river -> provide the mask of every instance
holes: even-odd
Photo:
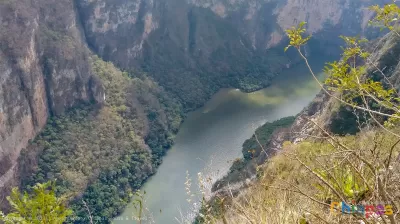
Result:
[[[233,89],[223,89],[216,94],[201,108],[189,114],[176,137],[174,146],[169,150],[157,172],[142,188],[146,192],[145,199],[145,206],[152,215],[152,221],[147,220],[141,223],[173,224],[182,223],[182,217],[190,218],[194,214],[190,211],[193,206],[193,200],[188,202],[189,197],[186,192],[185,187],[187,172],[192,180],[192,193],[198,192],[197,183],[197,175],[200,171],[207,177],[211,176],[214,180],[223,176],[228,170],[233,160],[242,156],[241,149],[243,142],[253,134],[256,128],[268,121],[272,121],[299,113],[315,96],[320,89],[304,66],[300,65],[287,70],[274,80],[271,86],[262,90],[251,93],[246,93]],[[114,224],[138,223],[132,220],[132,216],[136,211],[131,204],[121,216],[115,219]]]

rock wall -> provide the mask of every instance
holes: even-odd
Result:
[[[284,30],[303,21],[308,22],[308,30],[315,35],[308,51],[317,55],[324,54],[335,55],[339,53],[337,46],[342,44],[339,35],[354,35],[367,30],[367,22],[373,14],[367,12],[366,7],[375,3],[382,3],[390,0],[247,0],[147,0],[83,0],[77,2],[88,43],[92,50],[105,60],[113,62],[121,68],[128,70],[136,69],[149,73],[156,81],[183,101],[187,108],[193,109],[203,104],[218,88],[231,87],[251,91],[267,86],[270,78],[277,74],[289,64],[298,61],[289,55],[284,55],[282,50],[286,40]],[[189,100],[181,96],[192,96]]]
[[[347,32],[351,29],[355,29],[356,32],[363,31],[367,28],[368,22],[373,14],[369,12],[368,6],[375,4],[389,3],[391,0],[366,0],[368,1],[357,0],[353,1],[349,0],[251,0],[247,1],[239,0],[187,0],[188,3],[200,7],[209,8],[216,14],[233,22],[238,23],[238,27],[248,38],[252,40],[253,46],[259,48],[270,48],[280,43],[284,38],[284,30],[296,25],[302,21],[307,21],[307,31],[310,33],[317,33],[333,27],[340,28],[342,32]],[[355,25],[350,27],[347,25]],[[271,14],[276,17],[271,17]]]
[[[88,61],[89,53],[86,44],[104,59],[112,61],[124,69],[142,69],[151,73],[155,80],[188,103],[188,108],[194,108],[202,104],[210,95],[221,87],[238,86],[245,79],[252,77],[260,83],[250,83],[249,90],[267,85],[269,77],[278,72],[271,70],[266,61],[270,56],[266,50],[281,44],[284,39],[283,30],[303,20],[307,21],[310,32],[315,33],[315,40],[325,40],[322,45],[326,52],[329,44],[338,42],[330,41],[340,33],[351,34],[364,29],[371,14],[365,11],[365,7],[374,3],[382,3],[390,0],[247,0],[82,0],[78,1],[64,0],[0,0],[0,203],[3,199],[4,192],[16,183],[16,164],[21,150],[42,129],[50,115],[57,115],[82,102],[101,102],[104,98],[104,91],[100,82],[92,73]],[[203,76],[206,74],[214,74],[216,78]],[[190,94],[196,96],[189,99],[183,98]]]
[[[18,157],[22,148],[26,147],[28,143],[45,125],[49,115],[57,115],[62,113],[67,109],[82,102],[89,102],[94,101],[101,102],[103,98],[103,91],[101,83],[93,76],[88,61],[89,52],[86,47],[77,23],[74,5],[72,1],[64,0],[36,0],[32,1],[24,0],[6,0],[0,2],[0,203],[3,199],[5,191],[16,184],[16,166]]]

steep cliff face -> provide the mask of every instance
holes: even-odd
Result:
[[[306,21],[308,24],[308,32],[315,33],[322,31],[326,31],[335,27],[337,29],[346,24],[343,31],[349,31],[349,25],[358,30],[362,30],[366,28],[367,22],[372,15],[365,8],[371,4],[385,2],[383,1],[372,1],[328,0],[287,0],[283,1],[275,0],[259,0],[243,1],[239,0],[223,1],[199,0],[187,0],[192,4],[202,7],[209,8],[219,16],[238,23],[238,27],[252,42],[254,48],[269,48],[278,44],[284,39],[284,30],[296,25],[301,21]],[[340,22],[346,21],[345,24]]]
[[[112,61],[124,69],[138,69],[149,73],[162,85],[181,99],[187,109],[192,109],[201,105],[213,93],[221,87],[234,87],[249,91],[256,90],[269,84],[269,80],[283,68],[296,61],[292,56],[283,54],[281,45],[285,40],[284,30],[303,21],[308,21],[308,29],[315,37],[308,50],[310,54],[338,54],[336,47],[340,42],[337,34],[352,35],[364,31],[371,14],[367,12],[366,7],[374,3],[381,3],[387,0],[356,1],[344,0],[256,0],[245,1],[239,0],[220,0],[216,1],[206,0],[153,0],[149,1],[139,0],[128,1],[96,0],[82,0],[78,4],[89,46],[105,60]]]
[[[371,15],[364,10],[364,6],[391,0],[285,0],[82,0],[78,1],[58,0],[0,0],[0,203],[6,190],[16,183],[16,162],[20,152],[37,134],[44,126],[49,116],[62,114],[65,110],[83,102],[102,102],[105,97],[102,85],[93,73],[88,61],[89,54],[86,44],[105,60],[112,61],[121,68],[128,70],[139,70],[147,72],[168,91],[173,93],[184,105],[186,109],[193,109],[201,105],[213,93],[222,87],[235,87],[250,91],[268,85],[270,79],[282,69],[291,63],[293,58],[282,54],[283,30],[303,20],[308,21],[308,29],[316,36],[309,49],[319,52],[330,52],[329,46],[337,46],[337,34],[352,34],[364,30]],[[146,133],[147,141],[159,145],[157,136]],[[165,121],[154,125],[161,134],[165,131]],[[173,130],[177,128],[179,122],[173,121]],[[169,135],[161,139],[169,144]],[[159,151],[160,157],[165,152],[163,147]]]
[[[262,142],[264,148],[267,153],[260,153],[250,160],[245,161],[238,169],[231,168],[232,172],[216,183],[213,187],[213,191],[217,194],[222,194],[226,193],[226,186],[228,182],[233,185],[236,192],[240,192],[241,189],[248,187],[249,180],[255,177],[257,170],[257,166],[268,163],[269,159],[281,151],[284,142],[289,141],[296,144],[305,140],[314,139],[309,136],[319,136],[324,135],[321,128],[335,135],[343,136],[349,134],[353,135],[362,130],[368,117],[364,116],[368,113],[343,105],[336,99],[330,96],[322,89],[307,107],[300,112],[290,127],[276,129],[266,143]],[[396,34],[390,33],[383,37],[370,42],[367,47],[371,53],[371,60],[376,65],[367,64],[367,76],[377,81],[381,81],[385,85],[390,88],[394,87],[395,89],[400,90],[400,63],[398,59],[400,54],[400,39]],[[381,70],[391,83],[390,86],[377,69],[381,67]],[[340,92],[330,91],[329,93],[341,99]],[[373,121],[371,125],[375,125]],[[376,116],[377,120],[380,117]]]
[[[138,69],[149,73],[162,85],[172,92],[185,103],[186,108],[191,109],[198,107],[213,93],[223,86],[235,86],[250,90],[258,88],[268,83],[268,78],[273,75],[275,69],[267,68],[268,58],[262,58],[252,49],[251,44],[236,28],[234,23],[229,23],[223,18],[206,8],[195,7],[184,0],[124,1],[98,0],[99,1],[85,0],[79,2],[79,11],[83,21],[88,42],[91,48],[105,60],[110,60],[124,69]],[[285,64],[285,59],[278,63]]]
[[[26,147],[28,143],[45,125],[50,114],[58,114],[82,101],[101,101],[103,97],[101,84],[93,76],[88,63],[88,53],[78,28],[73,3],[69,1],[18,1],[10,0],[0,2],[0,148],[0,199],[4,189],[10,187],[15,178],[16,161],[22,148]]]
[[[391,0],[366,0],[368,1],[357,0],[353,1],[349,0],[255,0],[247,1],[235,0],[223,1],[201,0],[188,0],[188,2],[200,7],[210,8],[216,14],[235,24],[237,28],[251,43],[254,49],[269,49],[278,46],[285,40],[285,30],[303,21],[307,21],[307,32],[314,35],[314,39],[311,43],[309,51],[313,51],[317,54],[339,54],[336,49],[337,45],[342,44],[338,38],[338,34],[345,35],[356,35],[361,34],[376,37],[375,30],[368,26],[368,21],[374,15],[368,9],[370,5],[389,3]]]

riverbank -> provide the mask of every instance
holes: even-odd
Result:
[[[256,128],[268,121],[273,121],[283,117],[297,115],[314,97],[319,89],[308,73],[305,67],[301,66],[288,70],[275,79],[270,87],[251,93],[244,93],[235,89],[223,89],[216,94],[201,108],[189,114],[182,125],[176,137],[174,145],[167,153],[157,173],[148,180],[141,189],[146,192],[146,204],[156,223],[170,224],[177,223],[175,218],[184,219],[191,219],[196,215],[193,203],[197,199],[189,197],[185,188],[186,176],[187,171],[192,182],[191,192],[198,192],[197,184],[197,175],[200,171],[204,176],[211,177],[213,182],[223,177],[228,171],[234,160],[242,157],[241,146],[245,140],[252,136]],[[131,204],[119,218],[114,223],[131,223],[135,210]]]

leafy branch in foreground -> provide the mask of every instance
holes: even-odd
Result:
[[[253,186],[234,197],[230,188],[227,189],[226,197],[232,201],[228,206],[224,203],[225,218],[231,223],[301,223],[334,223],[395,224],[399,222],[400,210],[400,139],[398,123],[400,118],[399,95],[390,78],[378,66],[382,55],[365,51],[364,44],[366,40],[355,37],[341,37],[345,43],[341,60],[327,64],[325,71],[329,77],[324,83],[319,81],[301,49],[311,37],[306,35],[305,22],[286,31],[291,43],[285,49],[294,48],[304,60],[312,75],[326,94],[340,103],[369,115],[368,120],[362,124],[358,122],[360,133],[353,136],[336,136],[328,131],[318,121],[326,122],[325,112],[312,118],[304,117],[315,129],[305,131],[306,139],[295,143],[284,143],[282,151],[263,166],[264,174]],[[397,19],[400,9],[395,5],[390,4],[380,8],[374,8],[377,14],[373,21],[379,22],[393,32],[389,35],[397,36]],[[220,218],[214,215],[208,223],[219,223]],[[371,72],[378,71],[381,77],[372,77]],[[386,38],[386,42],[399,41],[394,38]],[[384,202],[379,204],[370,205],[376,202]]]
[[[309,120],[321,130],[324,136],[328,136],[327,142],[334,148],[325,161],[319,161],[316,167],[310,167],[307,163],[305,158],[301,159],[296,154],[290,155],[309,171],[316,180],[321,183],[317,185],[320,194],[324,195],[323,200],[335,198],[340,201],[347,203],[354,201],[368,200],[372,199],[390,202],[390,212],[379,214],[379,219],[392,224],[397,223],[396,218],[399,212],[399,207],[391,197],[389,191],[394,186],[392,169],[397,166],[396,162],[392,163],[395,149],[400,141],[400,136],[397,131],[391,130],[400,120],[400,98],[394,86],[382,71],[378,69],[383,77],[379,80],[375,80],[369,77],[369,70],[376,67],[371,54],[363,50],[362,44],[368,41],[357,37],[341,37],[345,43],[341,60],[328,63],[325,69],[328,77],[324,85],[318,81],[307,59],[301,51],[301,47],[305,45],[310,38],[303,36],[306,31],[303,27],[305,23],[301,23],[298,27],[287,30],[287,34],[290,40],[290,44],[286,49],[294,46],[307,65],[311,73],[320,85],[324,92],[331,97],[348,106],[368,112],[372,121],[376,123],[383,131],[395,137],[393,143],[389,147],[382,142],[377,140],[380,134],[375,135],[373,147],[370,154],[351,142],[344,143],[336,137],[332,135],[314,121]],[[400,10],[396,4],[388,4],[381,8],[374,6],[370,8],[376,12],[376,16],[372,21],[380,23],[397,35],[396,23]],[[368,219],[358,214],[351,214],[365,223],[369,223]],[[318,201],[315,196],[307,195],[311,199]],[[383,116],[383,119],[375,116],[377,115]],[[394,206],[396,214],[391,210]],[[361,98],[361,103],[356,101]],[[386,120],[383,126],[382,121]]]
[[[3,221],[7,224],[62,224],[71,213],[73,212],[65,206],[66,202],[66,199],[57,197],[55,193],[55,181],[50,181],[42,184],[38,183],[32,189],[31,195],[26,192],[22,193],[16,188],[13,189],[11,195],[7,198],[12,208],[12,212],[6,215],[0,212],[0,221]]]
[[[390,118],[388,119],[387,127],[400,120],[400,107],[399,105],[400,99],[395,89],[393,88],[384,88],[382,81],[375,81],[367,76],[368,71],[367,66],[376,65],[372,61],[371,54],[363,50],[361,46],[368,40],[355,37],[350,37],[340,36],[345,41],[346,45],[343,49],[342,59],[339,61],[335,61],[326,65],[325,72],[330,77],[326,80],[325,85],[320,82],[316,76],[307,59],[301,51],[301,47],[305,45],[311,36],[303,37],[306,30],[302,27],[307,23],[301,22],[298,27],[294,27],[286,31],[291,43],[284,49],[286,50],[290,47],[294,47],[298,52],[305,62],[314,78],[326,94],[344,104],[360,110],[366,111],[373,117],[374,114]],[[375,110],[370,107],[371,102],[379,106],[387,110]],[[360,96],[364,105],[361,106],[353,101]],[[382,75],[391,87],[394,85],[387,79],[385,74],[381,72]],[[332,94],[332,91],[341,95]],[[363,61],[365,65],[359,66]]]
[[[300,47],[306,44],[311,38],[311,36],[309,36],[303,37],[303,36],[306,31],[307,30],[303,27],[306,25],[306,22],[299,22],[301,23],[297,26],[299,27],[292,27],[292,29],[288,29],[286,32],[289,38],[290,42],[288,46],[283,50],[287,51],[290,47],[294,47],[298,50],[300,50]]]
[[[383,27],[381,29],[385,27],[399,35],[397,29],[397,24],[399,20],[400,14],[400,8],[395,4],[394,0],[393,3],[384,5],[382,8],[378,5],[374,5],[369,8],[372,11],[376,13],[376,15],[370,22],[370,24]]]

